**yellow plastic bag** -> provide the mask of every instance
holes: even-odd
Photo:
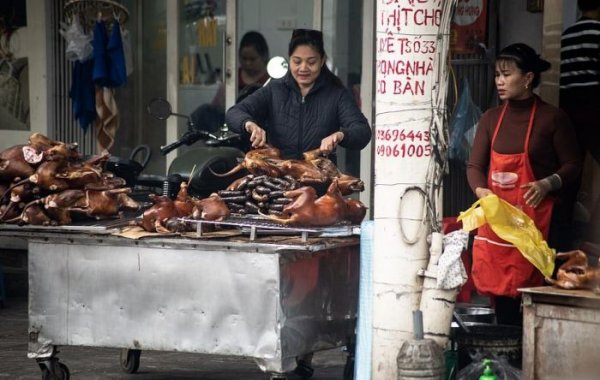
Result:
[[[513,244],[523,255],[529,261],[547,277],[551,277],[554,267],[555,251],[549,247],[542,234],[528,215],[494,194],[490,194],[474,203],[468,210],[461,212],[457,220],[462,221],[464,230],[470,231],[488,222],[493,231],[501,238]]]

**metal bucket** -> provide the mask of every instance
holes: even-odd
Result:
[[[456,342],[458,354],[458,362],[459,370],[463,368],[469,364],[476,355],[492,355],[505,357],[512,366],[520,369],[522,365],[522,328],[518,326],[489,324],[483,323],[465,322],[470,332],[468,333],[458,328],[453,329],[454,338]]]
[[[464,322],[470,322],[485,323],[492,324],[496,322],[495,312],[494,309],[487,307],[483,307],[479,305],[465,304],[456,304],[455,308],[455,312],[459,315]]]

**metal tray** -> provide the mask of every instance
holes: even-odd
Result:
[[[88,219],[75,220],[72,224],[66,225],[47,226],[39,225],[0,224],[0,230],[38,231],[61,232],[67,231],[72,232],[85,232],[104,233],[108,234],[121,227],[127,226],[131,221],[135,220],[136,216],[133,212],[125,212],[121,218],[99,219],[99,220],[90,218]]]
[[[288,226],[278,223],[259,215],[234,215],[222,221],[197,220],[186,218],[179,219],[187,223],[196,225],[196,232],[197,236],[201,236],[202,232],[201,228],[202,224],[208,224],[220,226],[225,226],[237,228],[243,233],[249,234],[251,241],[255,240],[256,236],[260,234],[279,235],[301,235],[302,242],[306,242],[309,236],[326,237],[343,237],[355,235],[360,235],[360,226],[342,223],[326,227],[294,227]]]

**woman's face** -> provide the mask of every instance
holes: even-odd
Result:
[[[511,61],[500,61],[496,63],[495,76],[495,82],[497,87],[499,98],[502,100],[520,100],[528,98],[532,95],[532,88],[531,84],[533,77],[533,72],[524,73],[518,68],[515,62]]]
[[[255,75],[260,73],[266,70],[266,63],[253,46],[245,46],[240,49],[240,61],[241,69],[251,75]]]
[[[290,70],[293,77],[301,88],[311,87],[313,85],[320,73],[321,68],[324,63],[324,59],[320,56],[319,52],[309,45],[298,45],[290,57]]]

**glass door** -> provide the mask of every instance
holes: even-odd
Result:
[[[178,112],[192,116],[196,128],[213,131],[221,127],[224,122],[225,100],[224,78],[226,29],[226,0],[180,0],[179,15],[178,100]],[[187,127],[180,125],[180,130]]]
[[[320,14],[321,8],[321,0],[236,0],[235,28],[235,56],[233,60],[237,69],[232,78],[235,84],[231,105],[243,89],[249,85],[263,83],[266,78],[266,63],[272,56],[281,56],[287,59],[288,53],[288,45],[293,28],[315,28],[320,29],[320,18],[315,18],[314,14]]]

